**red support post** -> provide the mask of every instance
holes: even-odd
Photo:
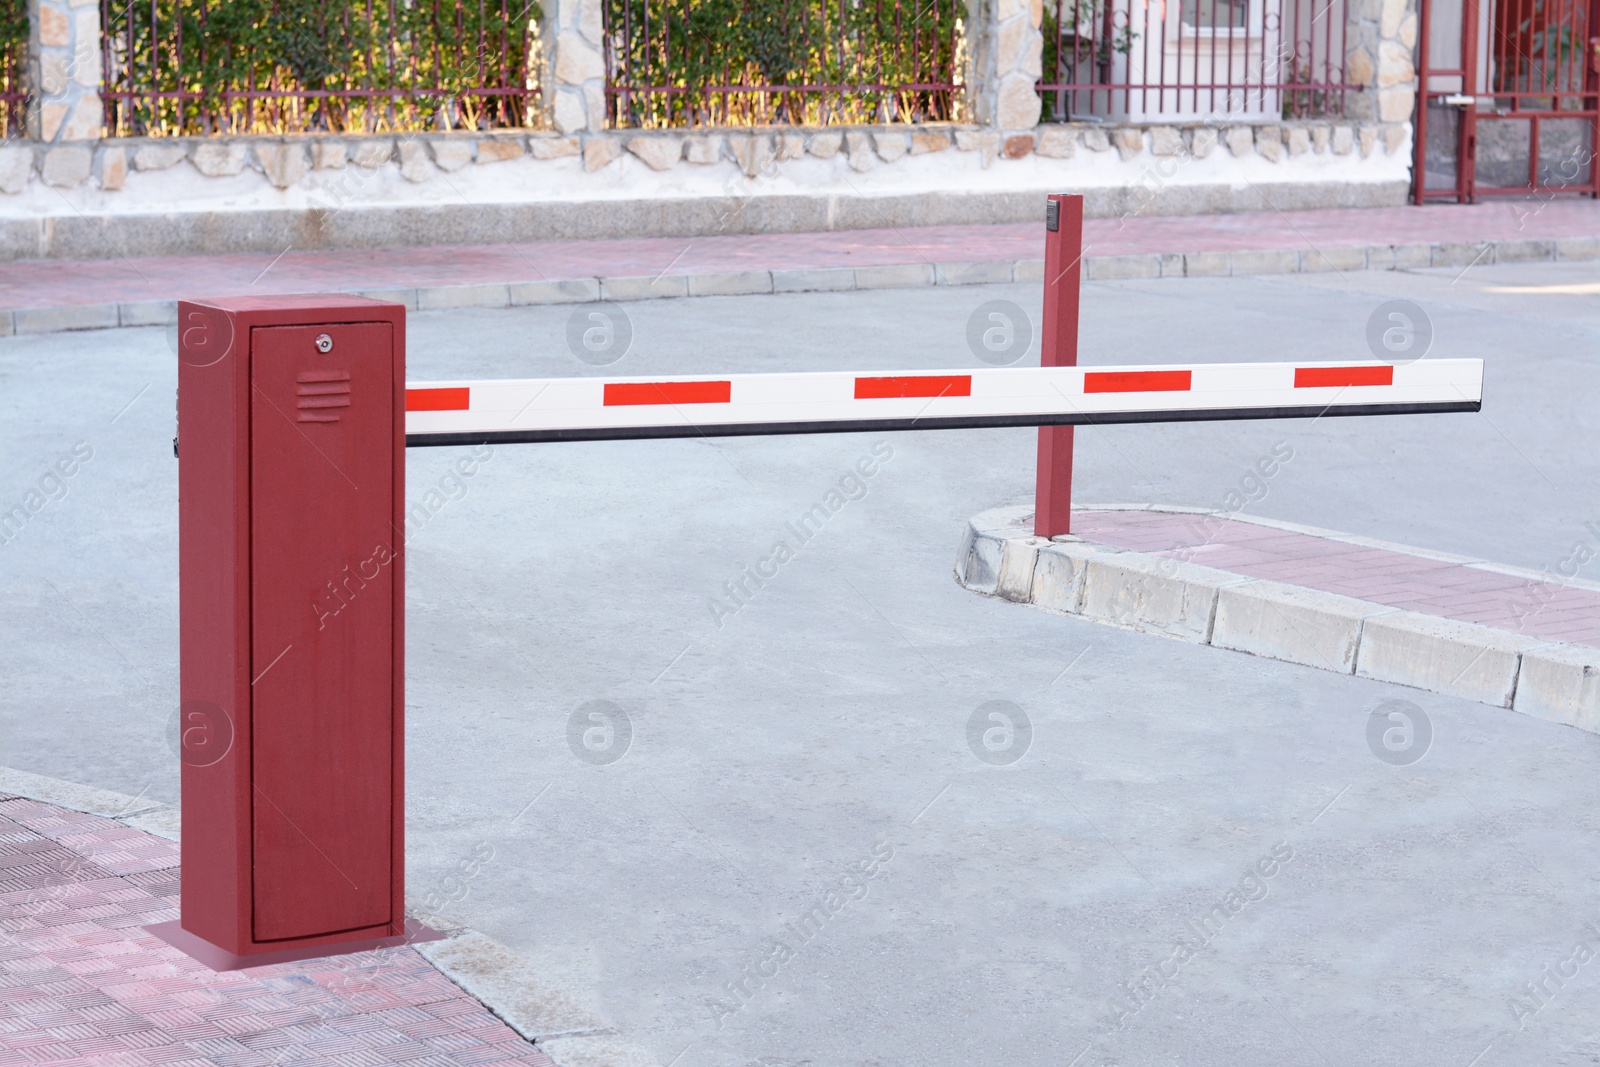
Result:
[[[1078,195],[1051,194],[1047,202],[1045,270],[1041,338],[1041,367],[1076,366],[1082,259],[1083,197]],[[1049,426],[1039,429],[1036,486],[1035,535],[1049,537],[1070,533],[1071,489],[1074,427],[1068,426]]]

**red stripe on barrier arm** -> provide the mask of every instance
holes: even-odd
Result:
[[[971,376],[967,375],[944,376],[856,377],[854,399],[906,398],[952,396],[971,396]]]
[[[469,410],[470,388],[465,387],[455,388],[411,389],[405,390],[405,411],[462,411]]]
[[[1355,367],[1297,367],[1295,371],[1294,388],[1340,387],[1347,386],[1387,386],[1393,384],[1393,365],[1378,365]]]
[[[1159,391],[1190,391],[1192,372],[1188,370],[1175,371],[1149,371],[1085,372],[1084,393],[1154,392]]]
[[[697,382],[624,383],[609,383],[605,385],[603,402],[605,406],[686,404],[731,402],[731,381],[701,381]]]

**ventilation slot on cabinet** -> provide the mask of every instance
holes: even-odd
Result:
[[[341,416],[339,409],[350,407],[350,376],[348,372],[327,370],[301,373],[297,377],[297,422],[338,422]]]

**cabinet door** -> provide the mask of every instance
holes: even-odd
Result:
[[[253,929],[256,941],[299,938],[384,924],[391,919],[393,680],[393,626],[397,532],[391,528],[395,493],[392,337],[387,323],[259,328],[252,331],[251,484]]]

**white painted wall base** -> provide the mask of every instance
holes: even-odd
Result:
[[[1006,139],[973,129],[908,130],[786,131],[700,137],[610,134],[591,137],[422,135],[406,138],[102,142],[94,146],[0,149],[0,260],[504,242],[519,240],[803,231],[1032,220],[1046,192],[1082,192],[1091,215],[1174,214],[1401,204],[1409,181],[1410,126],[1266,124],[1220,128],[1057,126]],[[62,151],[90,153],[90,165],[67,169],[52,164]]]

